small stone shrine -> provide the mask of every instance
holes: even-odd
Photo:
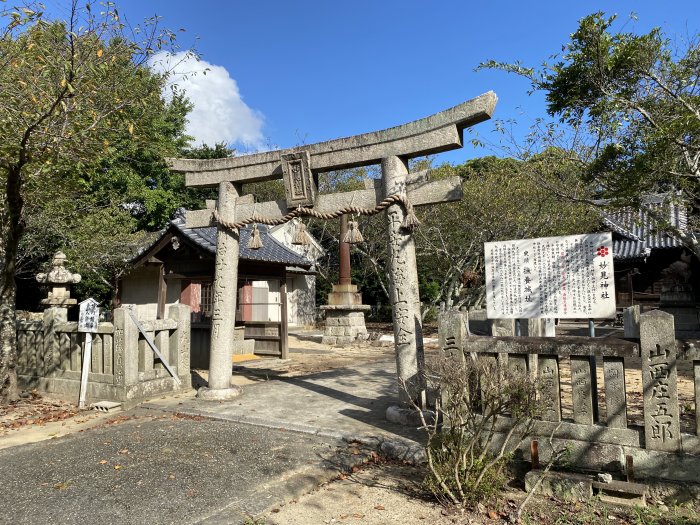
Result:
[[[346,241],[348,230],[348,222],[347,215],[342,215],[341,221],[339,249],[340,253],[340,274],[339,283],[332,286],[332,292],[328,294],[328,304],[320,307],[325,313],[326,317],[324,335],[322,340],[323,344],[336,345],[345,345],[350,344],[358,340],[362,341],[368,339],[368,334],[365,324],[364,312],[369,310],[371,306],[362,304],[362,294],[358,291],[358,286],[352,283],[350,265],[350,243]]]
[[[39,283],[46,284],[50,287],[47,298],[42,300],[40,304],[50,307],[67,308],[77,304],[77,300],[70,297],[70,285],[79,283],[81,280],[81,275],[76,273],[72,273],[65,268],[66,256],[63,252],[59,251],[55,253],[52,262],[52,269],[47,273],[40,273],[36,275],[36,279]]]

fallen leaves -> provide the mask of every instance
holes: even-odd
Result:
[[[171,417],[171,419],[176,420],[184,420],[201,421],[205,419],[203,416],[199,415],[192,415],[186,414],[179,412],[175,412]]]
[[[76,407],[68,403],[64,403],[42,399],[39,394],[34,391],[18,401],[0,407],[0,429],[9,430],[15,430],[30,426],[42,426],[48,423],[64,421],[73,417],[78,413]]]
[[[134,416],[124,415],[119,415],[115,417],[108,420],[103,424],[108,425],[115,425],[123,423],[132,419],[134,419]]]

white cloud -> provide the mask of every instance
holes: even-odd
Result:
[[[247,149],[261,149],[263,145],[262,129],[264,118],[260,112],[249,107],[242,99],[237,83],[224,67],[211,64],[203,60],[199,60],[182,52],[174,54],[159,52],[150,59],[150,67],[160,73],[169,72],[168,87],[165,97],[169,96],[171,84],[176,84],[178,89],[184,92],[194,107],[188,116],[187,134],[193,136],[196,145],[204,143],[212,146],[219,141],[232,145],[242,145]]]

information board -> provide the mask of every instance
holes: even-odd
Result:
[[[507,318],[612,318],[616,312],[612,244],[612,233],[602,233],[485,243],[487,316],[492,319]]]
[[[96,333],[98,331],[99,315],[99,304],[95,299],[90,298],[79,303],[78,332]]]

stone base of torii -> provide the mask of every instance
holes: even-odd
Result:
[[[223,159],[171,159],[171,166],[174,171],[185,173],[187,187],[219,187],[219,197],[216,210],[199,210],[187,213],[187,228],[218,226],[210,353],[209,387],[198,392],[200,399],[228,400],[240,394],[240,389],[231,386],[232,358],[238,265],[238,228],[251,223],[277,224],[297,216],[335,218],[345,213],[372,214],[382,211],[387,216],[387,228],[389,288],[393,317],[399,403],[405,405],[421,399],[423,392],[423,343],[414,237],[409,227],[413,207],[459,200],[462,195],[460,177],[429,181],[430,170],[417,174],[409,174],[408,159],[463,147],[463,129],[491,118],[497,100],[496,94],[490,92],[451,108],[419,120],[384,130],[280,151],[273,151]],[[333,194],[316,194],[316,186],[318,173],[380,163],[382,174],[381,184],[374,188]],[[242,184],[284,178],[287,199],[254,204],[252,196],[241,194]]]

